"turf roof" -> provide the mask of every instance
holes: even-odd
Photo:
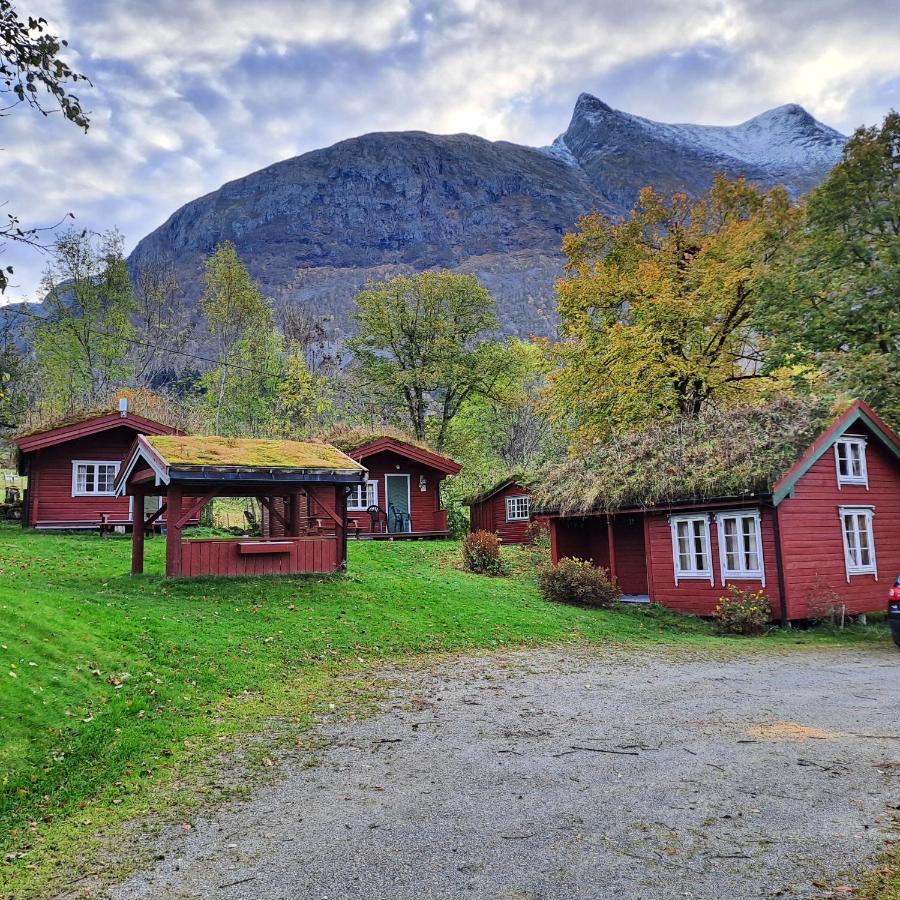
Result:
[[[565,514],[608,512],[627,507],[645,507],[675,503],[766,494],[825,429],[845,410],[825,401],[811,398],[782,400],[763,406],[707,411],[695,420],[686,420],[640,432],[617,436],[598,444],[585,453],[544,470],[535,482],[534,501],[538,509]]]
[[[341,426],[322,436],[323,440],[348,454],[361,447],[381,439],[390,439],[406,443],[432,453],[438,452],[426,442],[417,439],[398,429],[388,426],[377,426],[373,427],[365,426]]]
[[[168,435],[144,437],[150,445],[170,466],[208,466],[213,467],[306,469],[356,472],[364,468],[334,447],[321,442],[259,439],[242,439],[214,436],[188,436]]]

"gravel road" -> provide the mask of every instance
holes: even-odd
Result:
[[[396,685],[382,712],[364,721],[327,723],[321,727],[330,744],[312,769],[300,758],[289,760],[279,781],[260,787],[251,798],[197,820],[192,831],[165,833],[155,849],[165,858],[111,890],[114,898],[506,898],[729,898],[818,896],[845,883],[881,845],[890,814],[900,806],[900,656],[890,648],[747,654],[722,660],[667,652],[567,649],[520,651],[454,659],[425,670],[389,672]]]

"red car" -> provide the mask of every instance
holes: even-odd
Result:
[[[900,648],[900,575],[898,575],[893,585],[889,591],[888,614],[888,619],[893,640],[896,645]]]

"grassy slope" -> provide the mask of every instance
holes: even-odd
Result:
[[[656,610],[593,611],[548,604],[539,599],[523,552],[509,548],[517,575],[497,580],[457,571],[455,545],[444,543],[352,543],[347,576],[166,582],[159,576],[128,577],[130,545],[128,539],[34,534],[0,524],[0,889],[5,876],[13,889],[64,851],[87,808],[95,821],[141,809],[133,799],[160,784],[205,741],[251,728],[287,709],[302,719],[314,697],[329,694],[328,674],[338,667],[366,667],[387,656],[524,642],[653,640],[709,647],[742,643],[713,636],[705,624]],[[816,631],[772,636],[765,645],[885,639],[885,628],[847,630],[840,636]],[[163,541],[151,540],[147,548],[147,572],[161,572]]]

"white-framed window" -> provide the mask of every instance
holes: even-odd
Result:
[[[868,489],[868,484],[866,460],[866,439],[861,436],[844,436],[836,441],[834,445],[838,488],[844,485],[863,485]]]
[[[526,495],[520,495],[518,496],[510,496],[505,498],[506,510],[506,522],[523,521],[528,521],[530,517],[530,497]]]
[[[114,492],[114,481],[121,463],[114,461],[74,460],[72,464],[72,496],[111,496]]]
[[[370,480],[364,485],[354,485],[348,497],[347,506],[348,510],[359,511],[365,511],[369,506],[378,505],[378,486],[377,481]]]
[[[866,506],[840,506],[839,513],[844,545],[846,576],[849,583],[851,575],[872,574],[877,579],[877,569],[874,540],[873,525],[874,508]]]
[[[762,546],[760,516],[757,510],[720,512],[716,515],[722,584],[729,580],[747,579],[760,580],[765,587],[765,575]]]
[[[674,569],[676,586],[682,579],[709,579],[711,586],[714,582],[713,578],[710,545],[709,514],[696,514],[694,515],[673,516],[669,518],[672,534]]]

